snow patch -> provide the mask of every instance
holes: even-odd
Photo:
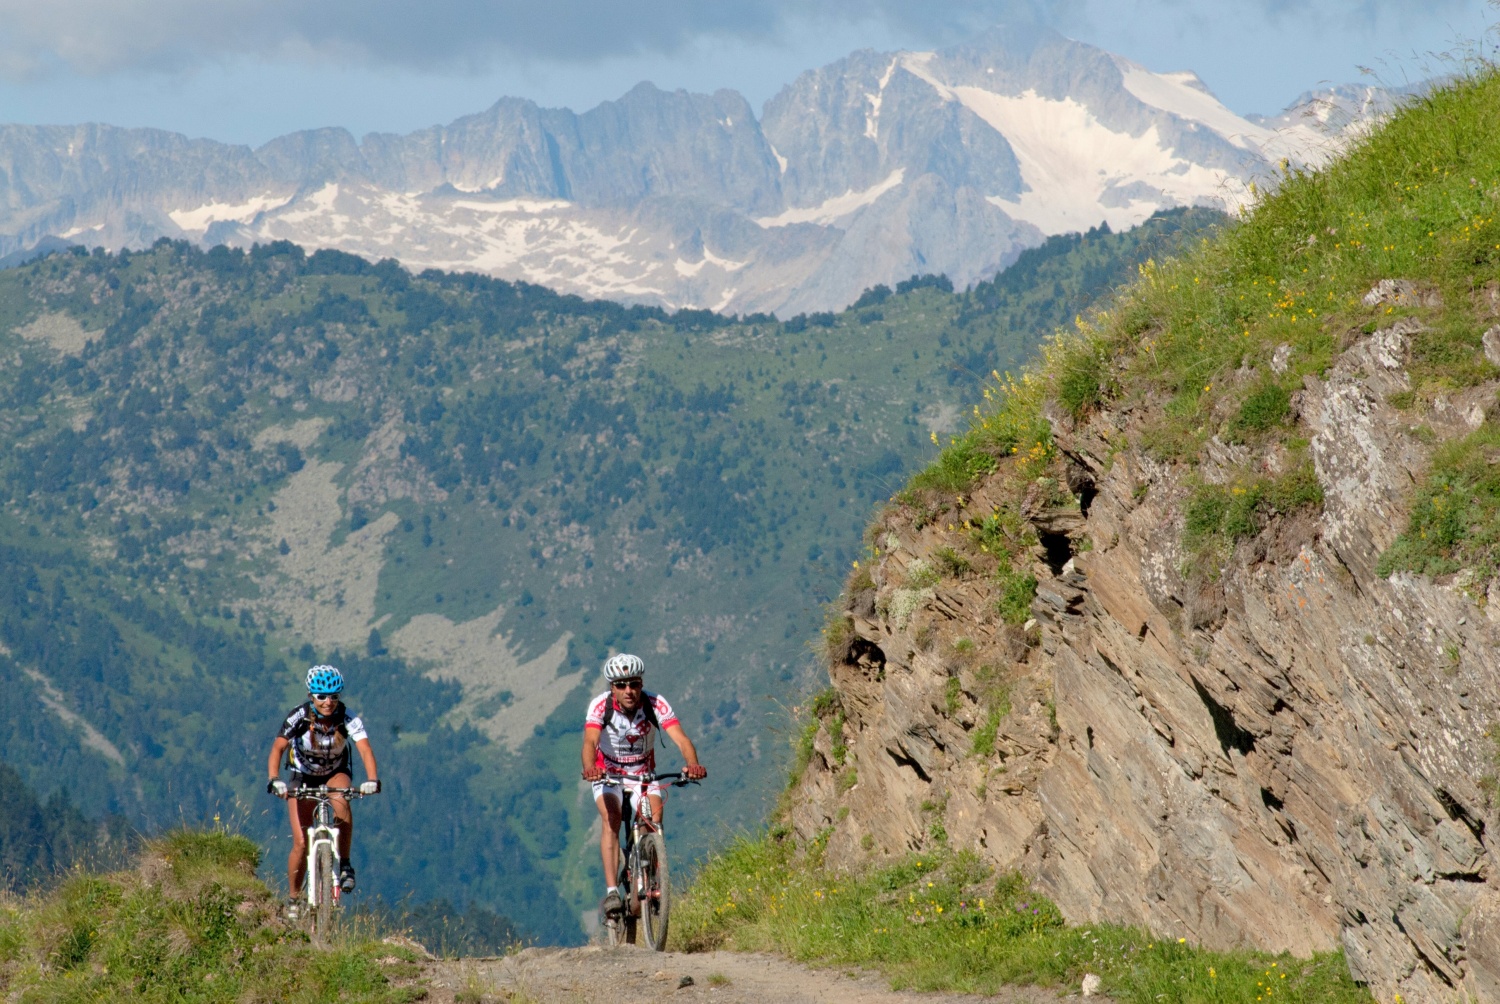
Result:
[[[1138,225],[1161,207],[1211,202],[1231,207],[1239,205],[1247,195],[1244,183],[1222,171],[1210,169],[1179,158],[1165,146],[1155,125],[1139,137],[1113,130],[1098,121],[1086,106],[1070,98],[1061,101],[1044,98],[1031,89],[1017,97],[1006,97],[976,87],[951,88],[953,96],[1005,137],[1016,154],[1027,189],[1015,200],[993,195],[987,200],[1017,219],[1032,223],[1049,235],[1088,229],[1105,219],[1113,229]]]
[[[789,209],[776,216],[757,218],[753,221],[765,229],[801,223],[816,223],[829,225],[865,206],[872,204],[887,192],[901,185],[904,180],[904,167],[893,172],[876,185],[858,192],[849,190],[841,195],[833,197],[816,206]]]
[[[879,115],[883,98],[883,93],[900,61],[898,57],[893,59],[884,72],[878,82],[878,89],[876,93],[866,93],[865,97],[871,103],[871,109],[866,115],[865,136],[873,140],[878,140]]]
[[[500,186],[505,180],[505,176],[503,172],[488,182],[474,188],[467,188],[461,185],[451,182],[449,183],[454,190],[466,194],[480,194],[486,191],[492,190]]]
[[[1325,162],[1337,151],[1339,144],[1331,142],[1327,135],[1300,122],[1281,129],[1271,129],[1255,124],[1232,112],[1214,97],[1195,74],[1189,71],[1158,74],[1118,55],[1114,60],[1121,71],[1125,88],[1144,104],[1207,127],[1237,146],[1258,153],[1272,163],[1285,158],[1297,163],[1316,166]]]
[[[1255,125],[1232,112],[1206,90],[1197,75],[1189,71],[1157,74],[1121,56],[1114,59],[1121,72],[1126,90],[1143,103],[1181,118],[1204,125],[1244,149],[1259,150],[1274,138],[1271,131]]]
[[[786,158],[777,151],[774,145],[769,145],[771,153],[778,163],[780,168],[780,172],[783,176],[787,172],[788,166],[788,162]]]
[[[931,86],[946,101],[958,100],[953,90],[935,76],[930,64],[937,56],[936,52],[927,51],[925,52],[910,52],[901,54],[898,60],[902,68]]]
[[[292,196],[278,197],[268,193],[238,204],[211,202],[192,209],[173,210],[167,214],[180,229],[186,232],[205,232],[214,222],[229,221],[244,223],[251,223],[259,214],[280,208],[291,201]]]
[[[733,272],[745,267],[749,263],[745,261],[736,261],[720,258],[712,253],[705,245],[703,252],[703,258],[695,263],[689,263],[680,258],[675,261],[675,271],[680,275],[686,277],[692,277],[697,275],[705,265],[712,265],[726,272]]]
[[[484,202],[465,200],[452,202],[453,207],[479,212],[505,214],[536,214],[555,211],[569,208],[573,204],[563,200],[514,199]]]
[[[283,222],[297,223],[304,222],[321,215],[327,215],[334,219],[342,219],[333,212],[340,193],[340,186],[335,183],[329,183],[298,202],[298,208],[280,213],[277,218]]]

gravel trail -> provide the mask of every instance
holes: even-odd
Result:
[[[428,992],[423,1004],[484,1004],[509,1000],[611,1004],[665,997],[674,1001],[725,1004],[953,1004],[1052,1004],[1067,997],[1047,988],[1013,987],[993,996],[893,991],[884,977],[870,972],[811,968],[777,956],[737,952],[659,953],[636,947],[608,948],[594,946],[568,949],[529,949],[504,958],[429,961],[423,964],[421,979]],[[1107,997],[1093,997],[1101,1004],[1112,1004]]]

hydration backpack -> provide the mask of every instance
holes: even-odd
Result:
[[[661,731],[654,704],[655,695],[648,692],[642,691],[643,704],[646,720],[654,729]],[[612,693],[607,698],[601,728],[608,729],[612,719],[616,712],[615,704]]]

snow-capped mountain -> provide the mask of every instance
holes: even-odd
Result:
[[[945,273],[961,286],[992,275],[1046,235],[1097,226],[1130,227],[1160,209],[1188,204],[1234,207],[1280,160],[1318,164],[1358,126],[1389,107],[1381,92],[1360,88],[1307,96],[1280,117],[1245,119],[1223,107],[1193,73],[1156,73],[1121,57],[1038,28],[996,29],[968,44],[937,52],[859,53],[800,76],[767,104],[760,119],[738,93],[666,93],[647,83],[582,115],[505,98],[485,112],[407,135],[372,134],[359,141],[341,128],[294,133],[254,150],[155,130],[106,127],[0,127],[0,256],[57,239],[113,247],[146,245],[162,236],[242,246],[279,239],[401,261],[411,268],[471,269],[585,295],[670,306],[787,313],[843,307],[868,286],[922,272]]]

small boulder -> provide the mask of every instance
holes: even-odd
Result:
[[[1485,357],[1492,365],[1500,366],[1500,325],[1495,325],[1486,330],[1482,337],[1482,345]]]
[[[1436,292],[1422,290],[1413,281],[1401,279],[1381,279],[1362,298],[1363,305],[1371,307],[1383,305],[1399,306],[1439,306],[1440,298]]]

